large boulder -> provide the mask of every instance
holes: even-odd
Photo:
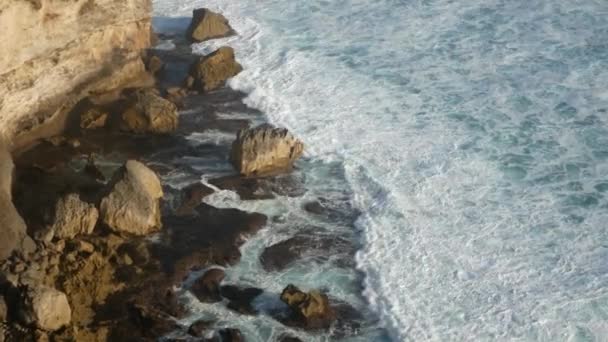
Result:
[[[160,200],[163,196],[163,192],[159,178],[155,173],[140,162],[130,160],[116,173],[111,184],[111,192],[101,200],[100,213],[103,222],[113,231],[141,235],[145,235],[161,229],[160,208]]]
[[[291,310],[291,316],[289,319],[293,322],[291,323],[311,329],[328,328],[336,320],[336,315],[330,304],[328,297],[324,294],[316,290],[313,290],[307,293],[290,284],[283,291],[280,297],[282,301],[288,305]]]
[[[276,173],[290,169],[295,161],[303,155],[304,145],[300,140],[296,138],[284,128],[277,128],[267,124],[263,124],[255,128],[242,130],[238,132],[236,140],[233,143],[230,158],[233,165],[242,175],[249,176],[258,176]]]
[[[42,285],[32,285],[26,287],[23,296],[23,300],[20,304],[19,314],[24,321],[29,324],[34,324],[40,329],[50,331],[55,331],[71,323],[71,309],[66,294],[50,287]]]
[[[190,25],[187,31],[187,38],[199,42],[217,38],[223,38],[234,34],[234,31],[229,24],[228,20],[222,15],[205,8],[193,10],[193,17]]]
[[[228,79],[234,77],[243,70],[242,66],[235,60],[234,50],[230,47],[220,47],[219,49],[203,57],[191,67],[190,74],[192,82],[187,85],[201,91],[208,92],[222,87]]]
[[[150,36],[152,6],[150,0],[37,1],[0,1],[0,56],[0,134],[5,134],[14,144],[14,149],[27,146],[36,140],[53,136],[61,132],[71,110],[85,97],[141,86],[151,81],[141,58],[141,51],[150,47]]]
[[[15,207],[12,200],[12,187],[13,181],[14,165],[10,154],[5,147],[0,144],[0,233],[2,236],[0,239],[0,261],[6,259],[15,251],[29,252],[32,247],[33,241],[26,235],[26,224]]]
[[[139,133],[145,133],[166,134],[176,131],[178,124],[178,118],[177,107],[171,102],[161,97],[151,89],[143,89],[136,92],[136,102],[122,114],[122,123],[121,128],[124,130]]]
[[[191,289],[200,301],[209,303],[221,301],[220,288],[220,284],[225,277],[225,272],[221,269],[214,268],[209,270],[201,277],[196,280],[193,285]]]
[[[98,211],[94,205],[84,202],[80,198],[79,194],[68,194],[58,201],[55,208],[55,218],[51,227],[54,237],[61,239],[72,239],[78,235],[85,234],[87,235],[92,233],[96,225],[99,215]]]

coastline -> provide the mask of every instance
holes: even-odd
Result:
[[[73,319],[69,327],[50,334],[13,322],[5,330],[13,337],[57,340],[73,338],[93,341],[154,340],[169,333],[175,341],[192,339],[189,327],[174,319],[189,316],[180,298],[183,281],[192,282],[191,271],[201,274],[211,266],[219,267],[226,272],[242,258],[239,249],[247,237],[264,228],[268,219],[280,222],[283,218],[227,208],[216,208],[204,203],[203,198],[223,188],[236,192],[242,200],[270,199],[277,196],[298,197],[307,192],[300,178],[292,173],[263,178],[246,178],[234,174],[228,159],[231,141],[239,130],[266,121],[262,113],[243,104],[246,94],[225,87],[201,94],[192,93],[174,99],[180,110],[180,122],[175,132],[169,135],[130,134],[88,130],[85,134],[67,132],[59,141],[49,140],[15,157],[17,176],[15,190],[18,209],[30,227],[36,219],[35,207],[48,207],[65,191],[78,191],[81,197],[96,197],[104,184],[81,180],[80,175],[89,165],[85,157],[95,155],[95,167],[107,181],[129,159],[141,160],[160,176],[165,194],[162,209],[163,230],[151,239],[117,235],[102,227],[93,234],[62,242],[67,248],[51,252],[56,246],[42,242],[31,260],[26,257],[11,259],[2,266],[4,270],[17,276],[16,283],[28,277],[55,284],[66,293],[72,307]],[[337,255],[339,267],[354,268],[355,238],[337,239],[335,234],[302,224],[305,228],[287,239],[266,248],[264,268],[270,272],[284,269],[301,258],[320,259],[313,262],[327,262]],[[288,337],[294,334],[307,339],[309,329],[296,322],[284,321],[289,308],[279,300],[279,294],[257,289],[253,298],[236,283],[231,285],[235,293],[229,299],[228,308],[246,315],[261,314],[273,316],[284,324],[287,335],[273,336],[276,340],[294,341]],[[163,68],[157,75],[157,87],[165,92],[172,87],[180,86],[196,56],[191,55],[181,32],[178,36],[162,37],[177,42],[174,50],[151,50],[162,62]],[[332,323],[330,330],[313,328],[312,336],[356,337],[362,327],[376,324],[370,313],[363,313],[334,297],[331,301],[338,314],[337,326]],[[305,205],[304,211],[330,222],[337,220],[352,227],[356,212],[347,205],[331,203],[322,198]],[[215,328],[209,323],[205,329],[215,339],[237,338],[237,332],[230,327]],[[273,302],[270,309],[257,309],[250,304],[258,295]],[[220,137],[214,142],[201,142],[192,139],[205,131],[212,131]],[[221,111],[239,112],[240,119],[226,119],[217,114]],[[35,183],[42,196],[29,196],[31,185]],[[223,174],[223,176],[200,183],[201,177],[208,178],[209,174]],[[77,117],[82,114],[78,105],[72,115]],[[50,253],[54,259],[51,263],[46,256],[40,254]],[[54,274],[44,274],[49,264]],[[196,215],[180,215],[185,210]],[[119,108],[125,104],[120,101],[115,104]]]

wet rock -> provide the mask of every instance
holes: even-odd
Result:
[[[322,204],[318,201],[313,201],[305,204],[304,207],[305,210],[311,213],[319,215],[323,214],[325,211],[325,209]]]
[[[49,331],[54,331],[71,323],[71,309],[66,294],[49,287],[41,285],[27,286],[23,295],[23,301],[20,306],[19,314],[26,323],[34,323],[38,328]]]
[[[53,233],[54,237],[61,239],[71,239],[79,235],[88,235],[92,233],[96,225],[99,215],[98,211],[93,205],[82,201],[79,195],[73,193],[65,196],[58,201],[55,208],[55,219],[50,229]]]
[[[257,314],[257,310],[251,305],[254,299],[262,294],[263,290],[256,288],[242,288],[237,286],[231,285],[225,285],[227,286],[222,286],[221,291],[222,296],[229,299],[228,308],[234,311],[238,312],[242,314],[253,315]]]
[[[209,183],[223,190],[231,190],[236,192],[242,200],[250,200],[271,199],[276,197],[276,195],[281,196],[296,197],[302,195],[305,191],[302,180],[296,177],[292,174],[286,174],[268,178],[252,178],[244,177],[240,175],[228,176],[210,180]]]
[[[227,37],[234,34],[234,30],[230,26],[228,20],[222,15],[205,8],[193,10],[193,17],[190,25],[187,31],[187,38],[199,42],[212,39]]]
[[[221,301],[220,288],[220,284],[225,277],[225,273],[222,269],[218,269],[214,268],[206,271],[204,275],[196,280],[192,286],[191,290],[195,295],[201,302],[212,303]]]
[[[213,193],[215,191],[207,186],[199,182],[198,182],[184,188],[182,191],[182,201],[179,207],[175,211],[176,215],[191,215],[194,213],[194,209],[200,204],[203,198]]]
[[[351,226],[356,220],[360,214],[360,213],[357,209],[353,208],[349,198],[339,198],[330,200],[322,197],[316,200],[305,203],[303,207],[307,212],[326,219],[332,222],[342,222]]]
[[[208,55],[204,56],[191,67],[190,75],[192,78],[192,83],[189,87],[200,91],[207,92],[217,89],[223,86],[228,79],[234,77],[243,70],[241,65],[235,59],[234,50],[230,47],[222,47]]]
[[[277,173],[290,169],[295,161],[302,156],[304,148],[303,143],[292,135],[287,129],[275,127],[267,124],[263,124],[255,128],[243,130],[239,131],[236,139],[233,143],[230,158],[233,165],[242,175],[248,176],[258,176]]]
[[[278,342],[302,342],[302,340],[296,337],[291,336],[291,335],[284,334],[279,337]]]
[[[151,89],[143,89],[135,93],[136,100],[134,105],[127,109],[122,115],[121,129],[137,133],[145,133],[166,134],[176,131],[178,124],[178,118],[177,107],[171,102],[163,98]]]
[[[293,285],[288,285],[282,292],[280,297],[282,301],[288,305],[291,310],[291,314],[286,322],[289,325],[301,326],[308,329],[325,329],[329,328],[336,318],[336,314],[330,305],[329,298],[324,294],[317,290],[313,290],[307,293],[302,291]]]
[[[0,233],[2,237],[0,240],[0,261],[9,257],[14,251],[19,250],[23,251],[24,247],[31,251],[30,244],[31,240],[26,234],[26,224],[18,212],[13,203],[12,193],[14,166],[10,153],[0,143],[0,214]]]
[[[86,110],[81,114],[80,121],[80,128],[88,130],[89,129],[97,129],[105,127],[107,120],[109,116],[109,113],[101,108],[94,107]]]
[[[106,225],[114,231],[139,235],[145,235],[161,229],[160,210],[159,201],[163,195],[159,178],[155,173],[140,162],[130,160],[115,174],[111,193],[101,200],[100,215]]]
[[[163,218],[165,228],[160,237],[163,243],[155,246],[154,254],[161,259],[166,272],[173,275],[173,279],[179,283],[192,269],[200,269],[210,264],[223,265],[230,265],[236,263],[240,258],[239,246],[244,242],[246,237],[253,234],[265,226],[267,220],[266,216],[258,213],[250,213],[235,209],[220,209],[203,203],[195,208],[195,214],[190,216],[171,216]]]
[[[324,262],[333,257],[339,262],[347,264],[352,262],[355,251],[353,244],[342,237],[313,230],[308,230],[297,234],[293,237],[275,244],[264,249],[260,257],[260,261],[263,267],[266,271],[279,271],[283,270],[294,262],[311,260]]]
[[[203,337],[208,330],[213,326],[214,322],[210,321],[203,320],[199,320],[195,322],[188,328],[188,334],[189,334],[195,337]]]
[[[6,321],[7,315],[7,306],[5,301],[4,296],[0,295],[0,322],[2,322]]]
[[[129,304],[129,315],[131,319],[141,331],[144,336],[154,337],[158,337],[179,328],[179,326],[171,316],[162,311],[149,306],[138,304]]]
[[[245,340],[244,339],[240,330],[231,328],[226,328],[228,329],[223,329],[218,332],[222,342],[242,342]]]

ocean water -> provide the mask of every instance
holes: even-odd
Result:
[[[250,93],[246,104],[262,110],[271,122],[289,128],[307,143],[306,159],[302,166],[310,191],[303,199],[245,202],[224,191],[208,201],[305,220],[301,201],[330,191],[349,195],[354,206],[362,213],[354,227],[335,226],[327,228],[354,234],[360,244],[356,265],[364,275],[364,300],[359,299],[356,272],[331,268],[296,267],[281,275],[260,273],[256,257],[264,246],[281,240],[289,225],[276,223],[244,246],[242,262],[229,272],[229,279],[279,291],[286,281],[327,288],[358,307],[371,307],[389,333],[388,338],[374,328],[362,333],[360,340],[435,341],[608,341],[608,72],[608,3],[604,0],[485,0],[392,0],[198,1],[154,0],[157,30],[174,30],[163,17],[189,17],[193,8],[206,7],[222,12],[240,35],[193,45],[193,51],[203,54],[225,44],[233,46],[245,70],[230,82],[230,87]],[[245,318],[234,316],[226,324],[236,322],[256,341],[267,341],[283,329],[267,317]],[[193,298],[192,305],[202,315],[223,310],[217,306],[198,305]],[[326,340],[321,335],[304,339]]]

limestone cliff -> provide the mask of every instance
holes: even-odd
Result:
[[[22,147],[38,139],[59,133],[63,129],[66,115],[75,104],[86,96],[107,93],[130,85],[134,86],[146,79],[145,68],[140,56],[142,50],[150,46],[151,18],[151,0],[0,0],[0,90],[0,133],[11,141],[14,149]]]

